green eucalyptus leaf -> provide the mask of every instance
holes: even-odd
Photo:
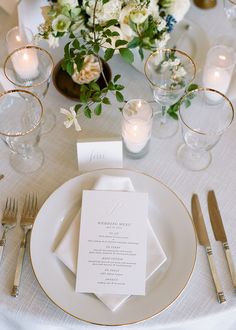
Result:
[[[107,98],[109,97],[104,97],[102,101],[104,104],[109,105],[111,104],[109,99]]]
[[[118,48],[118,47],[126,45],[128,42],[125,40],[116,40],[115,45],[116,48]]]
[[[99,116],[100,115],[102,111],[102,106],[100,102],[99,105],[98,103],[94,110],[95,115]]]
[[[140,45],[140,39],[138,37],[134,37],[128,44],[127,47],[130,48],[135,48]]]
[[[107,48],[104,54],[104,59],[105,61],[109,61],[109,59],[111,59],[113,55],[115,50],[112,48]]]
[[[115,93],[117,101],[119,102],[123,102],[124,100],[124,98],[122,94],[118,91],[116,91],[116,95]]]
[[[92,115],[91,109],[87,106],[84,108],[84,114],[87,118],[91,119]]]
[[[134,56],[132,52],[131,53],[130,49],[126,48],[121,48],[120,47],[119,52],[121,56],[127,63],[132,64],[134,60]]]
[[[67,62],[66,66],[66,70],[69,75],[72,76],[74,72],[73,62]]]
[[[100,87],[97,83],[93,81],[94,82],[92,82],[89,84],[91,88],[95,91],[99,92],[100,91]]]
[[[116,82],[122,77],[120,76],[122,75],[119,74],[115,75],[115,76],[113,80],[115,82]]]
[[[196,84],[190,84],[187,89],[188,92],[198,89],[198,85]]]

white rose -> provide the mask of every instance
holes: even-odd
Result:
[[[58,0],[58,4],[62,6],[66,6],[70,8],[76,8],[74,7],[78,6],[78,0]]]
[[[118,20],[120,15],[121,9],[121,1],[119,0],[111,0],[104,4],[104,5],[100,2],[97,3],[96,10],[96,23],[98,24],[105,25],[106,22],[112,19],[116,19]],[[83,3],[84,9],[85,7],[86,12],[90,17],[90,24],[92,24],[93,20],[93,13],[95,4],[95,0],[84,0]]]
[[[135,9],[130,12],[130,19],[136,24],[140,24],[145,23],[143,22],[147,19],[148,15],[148,10],[145,8],[141,8],[143,9]]]
[[[126,5],[121,11],[119,20],[120,24],[120,28],[123,34],[125,39],[129,41],[136,35],[134,31],[133,31],[129,25],[129,20],[130,12],[136,8],[130,5]]]
[[[171,15],[175,18],[177,22],[181,21],[189,9],[190,7],[190,1],[188,0],[173,0],[169,8],[167,9],[167,13]]]

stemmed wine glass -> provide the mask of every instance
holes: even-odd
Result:
[[[154,100],[161,105],[161,111],[157,112],[154,118],[157,126],[155,133],[158,138],[167,138],[172,136],[177,132],[178,126],[178,121],[170,117],[167,111],[170,106],[177,102],[184,93],[186,88],[194,79],[196,72],[196,68],[192,59],[185,53],[176,49],[158,49],[147,58],[144,68],[145,74],[150,84],[153,91]]]
[[[27,173],[35,171],[40,168],[43,163],[44,159],[43,151],[39,148],[38,144],[40,140],[40,133],[43,110],[42,104],[38,97],[28,91],[20,90],[10,90],[0,94],[0,134],[1,138],[11,150],[10,163],[15,170],[21,173]]]
[[[213,89],[207,88],[200,88],[185,94],[180,101],[179,115],[182,128],[182,132],[185,144],[182,145],[178,150],[177,155],[178,159],[186,168],[194,171],[198,171],[207,168],[211,162],[212,159],[210,151],[217,143],[220,139],[222,135],[232,122],[234,117],[234,111],[233,106],[229,99],[223,94]]]
[[[6,60],[4,64],[4,71],[6,78],[18,88],[24,89],[29,91],[36,95],[41,99],[42,99],[46,96],[49,86],[52,72],[54,67],[53,60],[50,54],[44,49],[37,46],[29,45],[24,47],[19,48],[10,53]],[[55,116],[48,108],[45,112],[42,123],[42,135],[51,131],[55,125]]]

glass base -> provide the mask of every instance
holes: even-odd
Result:
[[[46,134],[50,132],[55,127],[56,123],[56,117],[51,111],[51,110],[46,109],[42,121],[41,130],[41,134]]]
[[[166,139],[173,136],[177,133],[179,125],[177,120],[173,119],[168,115],[167,114],[164,118],[161,113],[156,113],[154,117],[153,126],[153,136],[162,139]]]
[[[209,151],[205,151],[199,152],[201,151],[195,151],[187,146],[186,144],[180,146],[177,152],[177,157],[179,162],[186,168],[192,171],[199,171],[205,169],[210,165],[212,158],[211,154]]]
[[[150,139],[146,144],[140,151],[136,152],[131,151],[126,145],[126,144],[123,140],[123,145],[125,153],[129,158],[135,159],[139,159],[143,157],[148,153],[150,144]]]
[[[20,173],[24,173],[24,174],[33,172],[37,170],[43,165],[44,161],[44,154],[42,150],[38,147],[36,148],[35,148],[33,153],[28,158],[24,158],[19,154],[15,153],[11,153],[10,158],[10,163],[14,170]]]

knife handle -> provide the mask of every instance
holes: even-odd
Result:
[[[211,247],[209,245],[207,248],[206,246],[206,251],[208,259],[211,272],[215,287],[218,301],[221,305],[221,303],[225,303],[226,301],[221,285],[217,272],[213,256]]]
[[[236,277],[235,270],[232,257],[229,247],[228,242],[224,242],[223,245],[224,250],[228,265],[230,272],[231,277],[233,284],[233,285],[236,289]]]

